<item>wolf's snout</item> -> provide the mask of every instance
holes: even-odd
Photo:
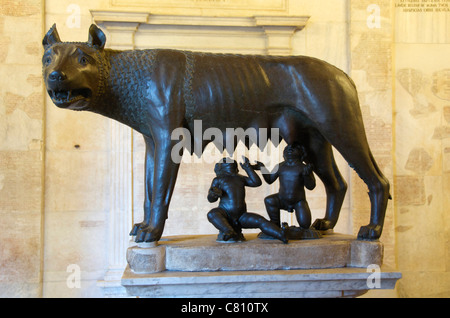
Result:
[[[53,71],[53,72],[49,74],[49,80],[52,81],[59,81],[59,82],[63,81],[68,78],[67,77],[65,73],[61,71]]]

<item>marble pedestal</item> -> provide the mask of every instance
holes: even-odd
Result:
[[[357,241],[353,236],[337,234],[327,235],[320,239],[291,241],[287,245],[275,240],[266,240],[258,239],[255,234],[246,234],[247,241],[238,243],[216,243],[216,235],[167,237],[152,246],[144,245],[131,246],[127,252],[128,265],[122,277],[122,284],[130,296],[149,297],[272,297],[348,297],[361,295],[371,288],[393,289],[401,274],[382,266],[383,246],[380,242]]]

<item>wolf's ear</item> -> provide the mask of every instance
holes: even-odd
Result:
[[[96,46],[100,49],[103,49],[105,45],[106,41],[106,37],[103,31],[94,24],[91,24],[90,28],[89,29],[89,37],[88,42],[92,45]]]
[[[56,28],[56,24],[53,24],[53,25],[44,37],[42,43],[44,47],[51,45],[58,42],[61,42],[59,35]]]

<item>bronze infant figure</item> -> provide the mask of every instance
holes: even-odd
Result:
[[[248,177],[239,174],[237,162],[229,158],[225,158],[220,162],[215,164],[215,168],[216,176],[213,180],[207,197],[209,202],[215,202],[220,198],[219,206],[208,212],[208,220],[220,231],[218,241],[243,241],[245,239],[242,233],[242,228],[260,228],[264,234],[280,240],[284,243],[288,243],[287,229],[267,220],[262,216],[255,213],[248,212],[245,200],[245,186],[257,187],[262,184],[261,180],[255,172],[249,162],[248,158],[244,158],[244,163],[240,164],[247,174]]]
[[[106,36],[94,23],[90,28],[87,42],[62,42],[54,25],[44,37],[43,76],[48,93],[56,106],[67,109],[91,111],[116,120],[143,134],[146,145],[144,221],[134,225],[130,234],[139,242],[158,241],[162,235],[180,163],[171,159],[171,149],[177,141],[170,138],[175,128],[183,127],[193,132],[194,120],[201,120],[203,129],[214,127],[225,133],[227,127],[279,129],[279,136],[289,144],[297,143],[305,147],[307,155],[304,162],[313,164],[315,173],[325,185],[327,196],[325,217],[314,222],[315,229],[324,230],[333,228],[337,222],[347,186],[337,167],[332,152],[333,145],[368,186],[371,205],[370,223],[360,228],[358,239],[377,240],[382,232],[389,195],[389,183],[378,167],[368,145],[355,84],[344,72],[324,61],[307,56],[292,56],[288,57],[218,54],[160,49],[118,51],[105,48]],[[194,139],[190,142],[197,145],[189,149],[201,149],[195,154],[199,156],[210,140]]]
[[[318,238],[322,235],[316,229],[310,228],[311,224],[311,212],[306,198],[305,189],[312,190],[316,187],[316,181],[313,172],[313,165],[309,163],[305,165],[303,162],[307,156],[303,146],[297,144],[286,146],[283,152],[284,161],[275,166],[273,171],[269,171],[262,162],[258,162],[252,167],[256,170],[261,170],[265,181],[270,184],[279,179],[279,192],[268,196],[264,200],[265,206],[271,222],[280,227],[280,210],[286,210],[291,213],[294,211],[299,227],[293,226],[289,228],[288,235],[289,239],[311,239]],[[264,233],[260,233],[259,238],[265,238]]]

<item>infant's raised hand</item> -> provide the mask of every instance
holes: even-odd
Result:
[[[261,161],[256,161],[256,164],[250,166],[255,170],[262,170],[260,169],[265,167],[264,163],[260,162]]]
[[[251,167],[249,160],[247,157],[244,156],[242,157],[244,161],[243,163],[240,163],[240,166],[244,169]]]

